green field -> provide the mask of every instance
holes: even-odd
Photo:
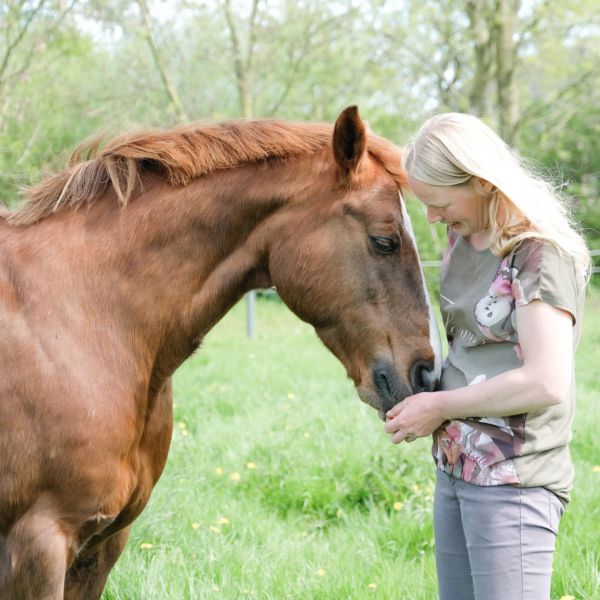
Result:
[[[208,336],[200,351],[177,372],[175,379],[175,429],[168,464],[145,512],[135,523],[127,548],[110,577],[103,600],[263,599],[382,599],[433,600],[436,596],[431,512],[434,471],[428,439],[393,447],[374,411],[360,402],[342,367],[317,340],[312,328],[297,320],[280,302],[262,299],[257,305],[257,334],[252,341],[245,337],[245,305],[237,305]],[[572,450],[577,472],[573,499],[562,521],[554,567],[552,600],[566,596],[581,600],[600,599],[600,453],[598,405],[600,398],[600,293],[588,296],[584,334],[578,355],[578,405]]]

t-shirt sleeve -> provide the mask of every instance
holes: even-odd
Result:
[[[552,306],[570,312],[575,325],[577,312],[578,287],[574,262],[570,257],[563,256],[557,248],[549,242],[536,240],[525,240],[516,252],[513,264],[513,275],[512,292],[517,306],[523,306],[535,300],[539,300]]]

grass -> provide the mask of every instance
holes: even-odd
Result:
[[[428,439],[393,447],[374,411],[360,402],[341,365],[322,347],[311,328],[298,320],[278,301],[258,300],[256,337],[249,341],[245,336],[245,305],[237,305],[209,335],[200,351],[180,368],[175,377],[175,429],[168,464],[146,510],[135,524],[126,549],[111,575],[102,600],[235,599],[283,600],[289,598],[322,600],[387,599],[433,600],[436,594],[431,511],[434,470]],[[598,418],[600,347],[600,292],[588,297],[583,338],[578,355],[578,405],[572,450],[577,472],[573,499],[562,521],[554,567],[552,600],[571,595],[577,600],[600,599],[600,490]]]

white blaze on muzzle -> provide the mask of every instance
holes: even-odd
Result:
[[[412,241],[419,260],[419,268],[421,281],[428,308],[429,318],[429,337],[431,346],[434,352],[435,359],[434,362],[434,373],[438,381],[440,380],[442,367],[442,354],[440,333],[435,318],[422,267],[421,266],[417,243],[410,218],[405,206],[404,199],[400,191],[399,196],[403,217],[404,225]]]

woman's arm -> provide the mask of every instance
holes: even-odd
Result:
[[[476,416],[484,417],[507,416],[536,411],[561,402],[567,395],[571,383],[573,358],[572,343],[572,314],[539,301],[534,301],[526,305],[516,307],[517,329],[524,363],[522,367],[508,371],[481,383],[451,390],[429,393],[422,393],[409,397],[392,408],[387,414],[386,431],[392,435],[391,440],[396,443],[429,435],[445,421]]]

